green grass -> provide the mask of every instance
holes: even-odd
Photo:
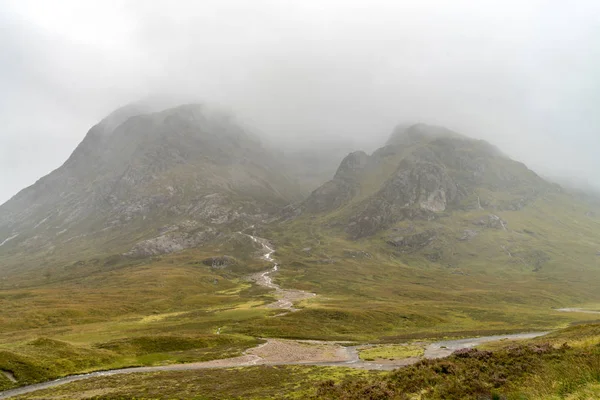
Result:
[[[30,384],[49,380],[72,373],[94,369],[114,362],[115,354],[104,350],[80,347],[56,340],[44,338],[39,339],[8,349],[0,348],[0,370],[11,372],[18,381],[18,385],[12,382],[0,373],[0,390],[8,389],[19,385]]]
[[[351,377],[382,376],[386,373],[364,371],[346,368],[286,366],[276,366],[274,367],[257,367],[195,371],[167,372],[96,378],[16,397],[20,399],[85,399],[92,398],[96,400],[155,399],[195,399],[199,400],[228,399],[301,399],[309,397],[315,393],[317,384],[327,381],[338,382],[345,378]]]
[[[246,349],[258,345],[261,341],[253,337],[226,333],[227,327],[249,319],[261,319],[274,313],[261,306],[273,300],[267,291],[249,284],[242,278],[249,272],[266,268],[261,263],[247,264],[248,270],[240,273],[226,270],[215,270],[199,262],[211,253],[197,250],[164,258],[121,265],[113,268],[98,268],[92,263],[82,263],[75,275],[66,270],[63,276],[54,275],[52,281],[39,285],[0,291],[0,369],[13,373],[18,382],[14,384],[0,373],[0,390],[83,372],[129,366],[156,365],[201,361],[238,356]]]
[[[23,344],[0,347],[0,371],[8,371],[16,378],[17,383],[12,382],[0,373],[0,390],[55,379],[59,377],[96,370],[111,369],[136,366],[175,364],[211,360],[239,356],[245,349],[256,346],[262,342],[254,338],[228,335],[212,335],[192,336],[171,335],[167,336],[134,337],[89,345],[79,345],[48,338],[40,338]]]
[[[417,345],[408,345],[396,345],[376,346],[360,350],[359,355],[362,360],[369,361],[373,361],[382,359],[391,360],[396,360],[415,357],[420,357],[424,355],[424,347]]]

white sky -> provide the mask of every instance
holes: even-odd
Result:
[[[540,171],[571,177],[600,186],[598,151],[600,147],[600,1],[445,1],[421,0],[407,1],[245,0],[161,1],[54,1],[0,0],[0,203],[61,164],[94,124],[120,105],[158,94],[224,105],[268,136],[287,141],[308,143],[326,138],[342,138],[367,143],[382,142],[396,123],[415,121],[438,124],[493,142],[509,154]]]

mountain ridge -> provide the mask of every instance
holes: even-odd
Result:
[[[227,115],[195,103],[154,112],[134,104],[115,111],[93,127],[62,166],[20,193],[0,207],[0,250],[7,264],[18,265],[30,250],[38,254],[37,260],[64,261],[77,257],[116,253],[137,257],[155,256],[204,245],[212,241],[223,242],[234,232],[255,225],[267,227],[282,220],[323,215],[327,225],[339,227],[352,241],[379,235],[403,221],[433,222],[453,212],[489,209],[491,219],[496,221],[498,210],[519,210],[547,193],[560,192],[560,187],[545,181],[523,164],[510,159],[494,146],[484,141],[470,138],[447,129],[422,123],[396,127],[384,145],[370,154],[360,151],[351,152],[340,163],[332,178],[306,196],[293,170],[303,158],[286,165],[280,154],[264,147],[258,138]],[[388,232],[388,243],[405,243]],[[411,241],[431,236],[426,228]],[[297,168],[299,173],[307,175],[308,168]]]

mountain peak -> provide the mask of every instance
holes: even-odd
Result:
[[[78,245],[103,251],[126,251],[140,239],[155,240],[151,233],[167,223],[176,227],[177,234],[159,240],[166,249],[185,248],[272,217],[283,207],[301,198],[301,194],[284,172],[284,166],[262,146],[258,138],[239,124],[231,115],[200,104],[187,104],[158,111],[132,104],[116,110],[92,128],[67,161],[59,168],[24,190],[0,208],[0,239],[16,236],[2,248],[3,253],[21,254],[35,248],[40,254],[59,248],[77,251]]]
[[[478,199],[484,198],[499,209],[519,209],[550,187],[547,183],[524,165],[505,156],[494,146],[482,140],[472,139],[442,127],[423,124],[400,126],[395,129],[386,145],[369,156],[359,152],[350,154],[345,158],[333,179],[314,191],[304,203],[305,211],[322,213],[344,208],[344,212],[336,214],[336,218],[346,219],[351,237],[356,238],[372,235],[404,219],[419,219],[428,220],[453,210],[465,210],[480,206]]]

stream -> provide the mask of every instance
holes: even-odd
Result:
[[[287,289],[283,289],[278,285],[273,282],[271,275],[279,271],[279,264],[273,259],[272,254],[276,251],[266,239],[261,238],[248,234],[237,232],[248,237],[261,246],[264,253],[261,258],[273,264],[272,268],[268,270],[251,276],[250,279],[254,281],[258,285],[275,290],[275,294],[277,301],[266,307],[287,310],[287,311],[276,316],[281,316],[291,312],[299,311],[292,305],[296,302],[317,296],[316,294],[300,290]]]
[[[558,309],[555,311],[564,312],[572,312],[590,314],[600,314],[600,311],[583,309],[581,308],[560,308],[562,309]]]

